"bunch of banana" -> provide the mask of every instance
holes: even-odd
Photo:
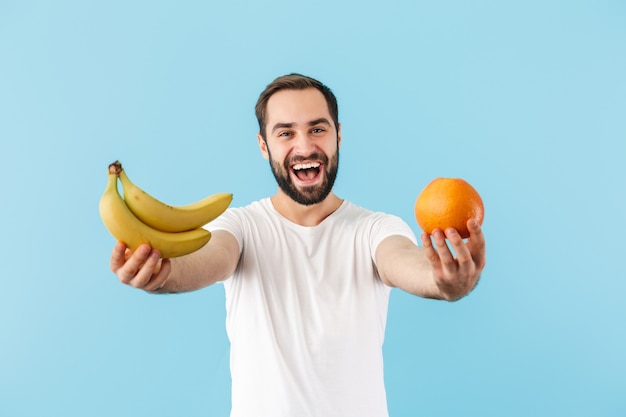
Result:
[[[121,163],[117,161],[109,165],[107,186],[100,200],[99,207],[100,215],[105,226],[116,239],[123,242],[133,251],[144,242],[158,250],[163,258],[172,258],[195,252],[207,243],[211,237],[211,233],[202,227],[222,214],[232,202],[232,193],[217,193],[187,206],[170,206],[154,198],[131,182],[122,167]],[[118,192],[118,177],[122,185],[124,197]]]

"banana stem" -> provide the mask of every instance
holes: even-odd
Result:
[[[115,161],[109,165],[108,170],[109,174],[114,175],[119,175],[119,174],[122,170],[122,166],[120,162],[119,161]]]

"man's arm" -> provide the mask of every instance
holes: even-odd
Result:
[[[116,274],[121,282],[136,288],[155,293],[171,293],[193,291],[225,279],[233,273],[239,260],[239,249],[238,242],[232,234],[226,231],[219,230],[212,233],[211,239],[206,245],[196,252],[181,257],[170,259],[161,259],[158,251],[152,249],[147,245],[142,245],[134,252],[129,251],[124,244],[119,242],[115,245],[111,257],[110,269]]]
[[[379,273],[384,283],[422,297],[455,301],[467,295],[476,285],[480,275],[486,263],[485,250],[485,242],[480,225],[471,219],[467,224],[470,232],[470,237],[465,243],[455,229],[449,229],[444,232],[440,230],[433,231],[432,237],[423,232],[421,236],[423,248],[417,246],[407,238],[402,236],[391,236],[383,240],[379,245],[375,255]],[[446,237],[457,256],[455,258],[446,243]]]

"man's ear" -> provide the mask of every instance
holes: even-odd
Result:
[[[337,139],[337,145],[338,149],[340,148],[341,140],[341,123],[338,124]]]
[[[264,159],[269,160],[269,154],[267,146],[267,143],[260,133],[258,133],[257,136],[259,147],[264,158]]]

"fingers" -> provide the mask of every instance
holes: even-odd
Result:
[[[454,249],[455,245],[458,245],[458,240],[462,241],[458,232],[454,229],[447,229],[445,233],[439,229],[434,230],[432,235],[434,242],[443,270],[449,273],[454,273],[457,269],[456,261],[451,251],[446,242],[447,237]]]
[[[456,255],[455,268],[464,276],[471,275],[474,269],[474,261],[471,253],[460,234],[456,229],[451,228],[446,230],[446,235]]]
[[[455,300],[468,293],[475,285],[485,264],[485,242],[480,225],[476,220],[470,220],[467,225],[470,232],[470,237],[466,242],[455,228],[449,228],[444,231],[437,229],[433,231],[431,236],[423,232],[421,236],[424,252],[432,267],[437,285],[446,299]]]
[[[428,233],[424,232],[421,235],[421,239],[424,252],[426,257],[433,266],[439,263],[439,256],[434,248],[431,240],[431,236]]]
[[[446,242],[446,235],[441,229],[437,229],[432,232],[432,236],[425,232],[421,234],[421,237],[424,253],[430,264],[433,269],[434,275],[440,279],[456,275],[458,268],[457,263]]]
[[[123,266],[126,260],[125,254],[128,250],[126,246],[123,242],[118,241],[114,247],[111,255],[110,264],[110,268],[112,272],[117,273],[117,270]]]
[[[468,247],[472,257],[478,268],[481,269],[485,267],[486,261],[486,255],[485,238],[483,234],[482,229],[480,225],[476,220],[473,219],[467,222],[468,229],[470,233],[470,237],[468,241]]]
[[[484,264],[484,237],[479,223],[474,220],[469,220],[468,225],[471,239],[466,244],[457,230],[453,228],[449,228],[444,231],[437,229],[433,231],[431,237],[426,233],[422,233],[421,238],[426,257],[433,265],[440,264],[441,268],[447,273],[451,273],[460,272],[464,274],[472,274],[472,271]],[[446,242],[446,240],[450,243],[451,249]]]
[[[146,291],[153,292],[157,292],[163,288],[166,282],[170,272],[171,266],[170,259],[161,259],[157,266],[156,270],[152,276],[147,284],[142,288]]]
[[[118,242],[115,246],[112,253],[110,267],[113,272],[117,275],[120,282],[133,287],[153,291],[163,285],[169,273],[170,267],[169,262],[162,262],[158,251],[154,250],[147,244],[141,245],[133,252],[128,249],[125,244]]]

